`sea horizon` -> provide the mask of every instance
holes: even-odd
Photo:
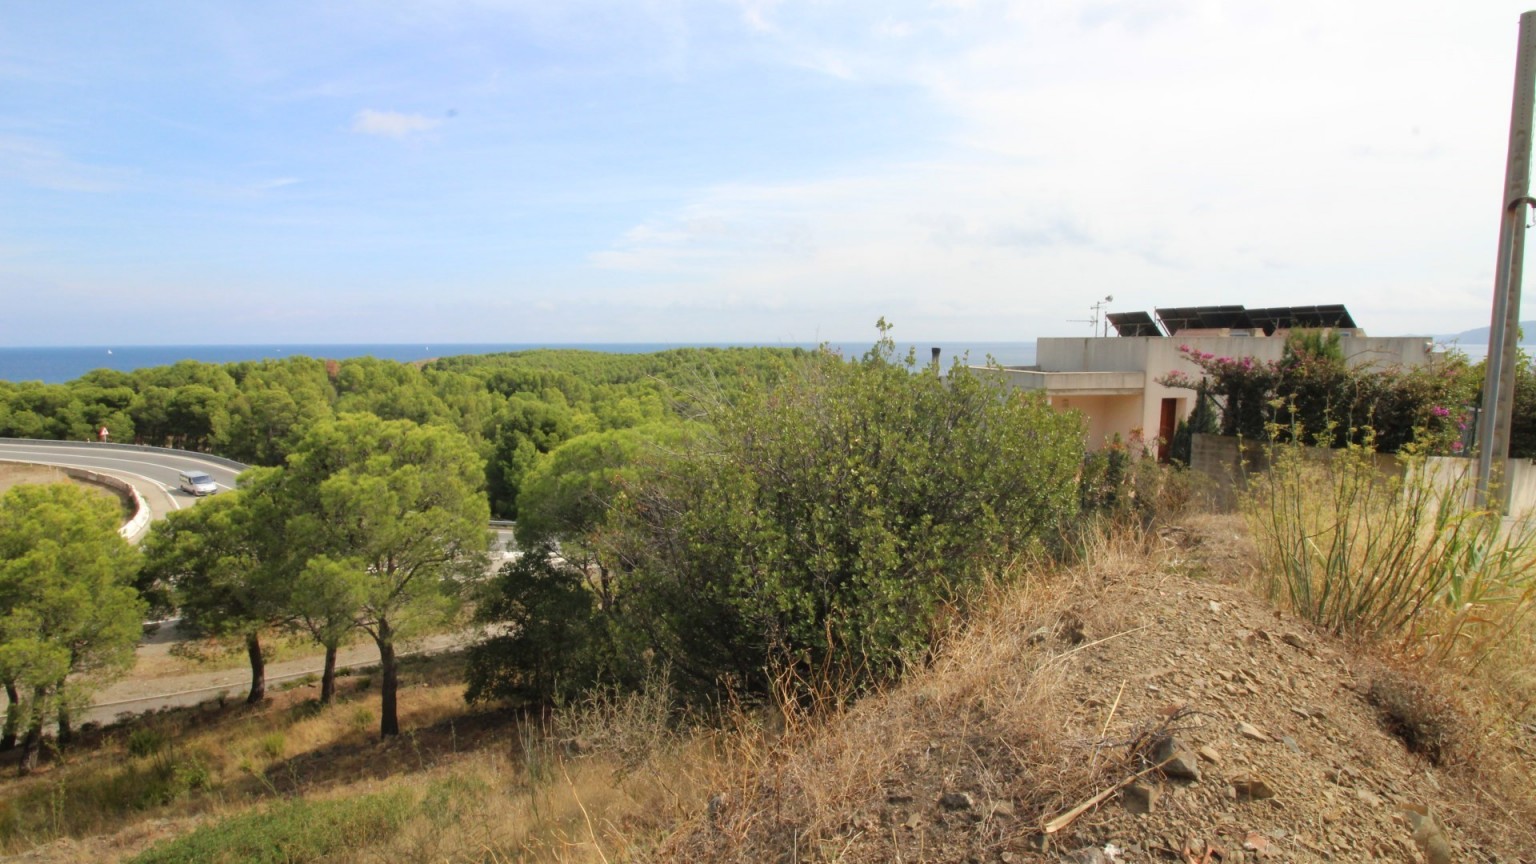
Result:
[[[107,345],[0,347],[0,382],[59,384],[69,382],[99,368],[123,372],[174,364],[186,360],[217,364],[284,359],[296,356],[341,360],[370,357],[408,363],[449,357],[537,350],[584,350],[608,353],[652,353],[680,348],[729,348],[748,347],[816,349],[823,344],[848,356],[858,356],[870,348],[870,340],[842,340],[813,343],[717,342],[552,343],[258,343],[235,345]],[[912,349],[922,361],[928,361],[932,347],[940,348],[942,363],[947,366],[955,356],[968,356],[971,363],[982,364],[990,357],[1007,366],[1029,365],[1035,361],[1035,340],[1006,341],[906,340],[897,343],[900,354]]]

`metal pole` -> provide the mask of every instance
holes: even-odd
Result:
[[[1530,200],[1531,139],[1533,106],[1536,101],[1536,10],[1521,14],[1514,91],[1504,189],[1501,201],[1501,225],[1483,400],[1478,433],[1477,497],[1480,504],[1506,510],[1509,493],[1503,481],[1503,467],[1508,454],[1513,408],[1526,208]]]

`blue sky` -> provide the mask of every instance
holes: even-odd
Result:
[[[1118,310],[1207,303],[1346,303],[1372,334],[1443,333],[1487,325],[1519,6],[1508,2],[942,2],[936,3],[662,2],[618,3],[421,0],[175,4],[7,4],[0,25],[0,345],[303,342],[819,341],[867,338],[883,314],[909,339],[1010,340],[1086,333],[1088,306],[1110,293]]]

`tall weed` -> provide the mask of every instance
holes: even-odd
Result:
[[[200,828],[189,834],[153,848],[134,858],[132,864],[206,864],[210,862],[269,862],[285,864],[326,860],[331,855],[381,842],[393,836],[414,805],[413,797],[400,791],[346,799],[318,800],[296,799],[277,803],[263,810],[244,813]]]
[[[1293,439],[1269,446],[1269,470],[1253,477],[1243,507],[1262,557],[1265,586],[1272,600],[1284,602],[1300,615],[1333,632],[1387,642],[1398,641],[1407,656],[1443,662],[1453,660],[1478,665],[1527,617],[1536,598],[1536,527],[1530,520],[1512,521],[1473,505],[1468,473],[1432,463],[1419,453],[1403,453],[1392,460],[1375,454],[1368,432],[1362,441],[1333,451],[1307,447]]]

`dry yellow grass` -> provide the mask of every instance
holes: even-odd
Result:
[[[415,806],[386,843],[360,844],[326,861],[607,861],[640,855],[703,804],[721,766],[716,734],[673,730],[670,706],[659,690],[572,707],[556,723],[522,723],[510,715],[466,709],[456,662],[407,665],[400,707],[403,736],[383,742],[377,738],[376,691],[344,678],[339,704],[323,709],[302,698],[306,691],[281,693],[261,708],[207,706],[143,719],[132,727],[92,734],[38,776],[0,778],[0,855],[31,850],[36,861],[126,860],[155,843],[296,795],[312,800],[351,799],[387,790],[408,795]]]
[[[982,811],[996,801],[1040,811],[1064,807],[1084,798],[1093,788],[1094,771],[1064,739],[1062,665],[1048,643],[1075,639],[1086,627],[1095,632],[1117,632],[1120,609],[1082,603],[1105,572],[1120,578],[1149,578],[1163,562],[1157,548],[1130,531],[1094,539],[1084,564],[1064,569],[1020,567],[1030,577],[995,588],[979,606],[983,611],[945,640],[935,662],[892,691],[867,697],[848,710],[784,717],[781,735],[764,734],[757,726],[741,729],[728,738],[730,774],[723,774],[704,822],[671,838],[657,856],[666,860],[757,861],[803,856],[808,860],[925,860],[925,832],[891,830],[867,814],[903,791],[888,787],[891,778],[912,773],[914,763],[936,752],[947,752],[924,783],[980,790]],[[845,857],[856,840],[863,847],[857,859]],[[871,833],[889,831],[871,850]],[[1031,788],[1022,790],[1017,780],[1028,777]]]
[[[45,484],[63,482],[71,483],[126,506],[117,493],[101,485],[71,478],[60,468],[42,465],[8,462],[0,462],[0,494],[16,485],[27,484]]]
[[[980,833],[992,830],[990,804],[1004,801],[1024,814],[1057,814],[1088,798],[1126,768],[1081,746],[1081,698],[1068,695],[1068,667],[1109,639],[1133,638],[1135,611],[1102,599],[1118,584],[1158,587],[1171,574],[1213,566],[1210,549],[1200,562],[1186,561],[1186,550],[1145,532],[1124,531],[1087,542],[1081,563],[1063,567],[1023,563],[976,604],[977,612],[944,639],[932,662],[899,686],[846,706],[834,685],[824,685],[815,710],[741,705],[703,723],[681,724],[659,685],[628,696],[602,695],[541,720],[466,709],[455,662],[411,663],[404,674],[400,717],[407,734],[385,743],[376,739],[376,691],[345,678],[340,704],[317,711],[296,690],[255,711],[236,706],[155,717],[144,726],[164,730],[165,750],[140,757],[129,754],[129,729],[86,742],[38,778],[0,778],[0,854],[35,849],[35,861],[124,861],[155,843],[290,799],[347,801],[381,793],[404,794],[412,806],[386,839],[352,844],[328,861],[547,862],[833,860],[929,860],[933,834],[881,824],[872,813],[915,790],[964,789],[979,796]],[[1532,759],[1521,756],[1510,706],[1500,701],[1478,728],[1479,763],[1463,770],[1489,787],[1489,805],[1536,813],[1528,782]],[[167,758],[194,761],[202,777],[164,802],[136,798]],[[1501,665],[1483,669],[1486,679],[1440,681],[1476,708],[1483,689],[1530,673]],[[1222,569],[1241,575],[1252,557],[1235,528],[1217,521],[1200,529],[1222,537]],[[1123,720],[1108,703],[1095,711],[1092,734]],[[1510,650],[1531,651],[1529,638]]]

